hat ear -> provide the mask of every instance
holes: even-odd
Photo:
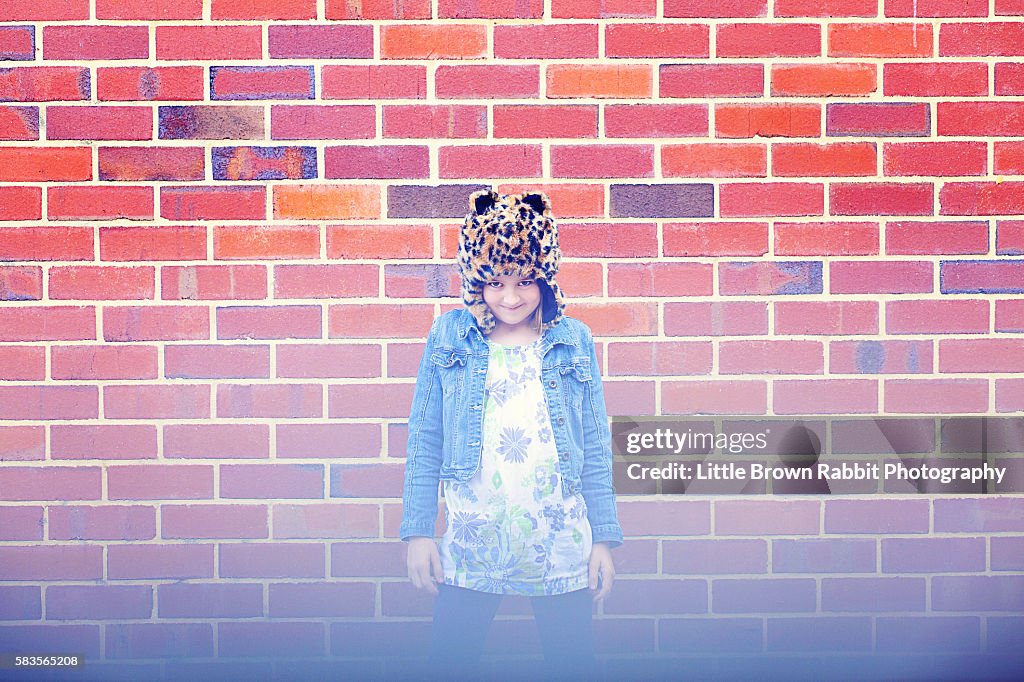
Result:
[[[478,214],[484,213],[493,208],[497,198],[497,196],[493,191],[488,189],[479,191],[472,194],[470,198],[470,205],[474,212]]]
[[[550,204],[548,199],[545,194],[533,192],[535,193],[527,193],[522,196],[521,202],[527,205],[538,214],[541,215],[550,210]]]

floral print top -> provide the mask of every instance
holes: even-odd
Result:
[[[471,480],[464,482],[444,481],[447,526],[440,549],[445,584],[491,593],[533,596],[562,594],[587,587],[592,535],[583,498],[579,493],[567,498],[563,494],[558,459],[541,379],[540,338],[526,345],[505,345],[487,341],[490,353],[485,388],[482,455],[479,469]]]

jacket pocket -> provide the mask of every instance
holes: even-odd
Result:
[[[574,412],[578,413],[581,407],[585,392],[593,380],[589,358],[574,358],[570,363],[560,366],[559,371],[562,376],[562,384],[568,407],[572,408]]]
[[[465,392],[463,388],[465,381],[467,353],[443,347],[434,350],[429,358],[439,378],[442,391],[443,454],[441,471],[443,476],[452,466],[453,454],[461,445],[457,442],[461,434],[456,424]]]

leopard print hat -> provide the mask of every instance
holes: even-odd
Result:
[[[501,195],[489,189],[476,192],[470,196],[470,212],[466,217],[459,238],[458,261],[461,277],[463,302],[475,318],[482,332],[487,335],[494,329],[496,320],[483,299],[483,286],[495,276],[516,275],[536,278],[541,289],[541,330],[552,328],[560,321],[565,305],[562,293],[555,280],[561,257],[556,224],[552,215],[548,198],[540,192],[528,192],[517,195]]]

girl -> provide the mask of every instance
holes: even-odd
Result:
[[[471,210],[460,233],[458,258],[465,309],[453,310],[434,320],[419,368],[410,420],[400,536],[408,542],[407,570],[414,586],[435,595],[431,656],[450,678],[452,671],[470,672],[475,664],[503,594],[530,595],[548,673],[575,679],[593,674],[592,604],[608,595],[615,574],[610,548],[622,543],[612,482],[610,435],[592,335],[584,323],[562,314],[565,305],[555,278],[561,255],[547,197],[536,192],[507,197],[486,189],[471,196]],[[433,540],[440,479],[446,502],[446,528],[439,549]]]

